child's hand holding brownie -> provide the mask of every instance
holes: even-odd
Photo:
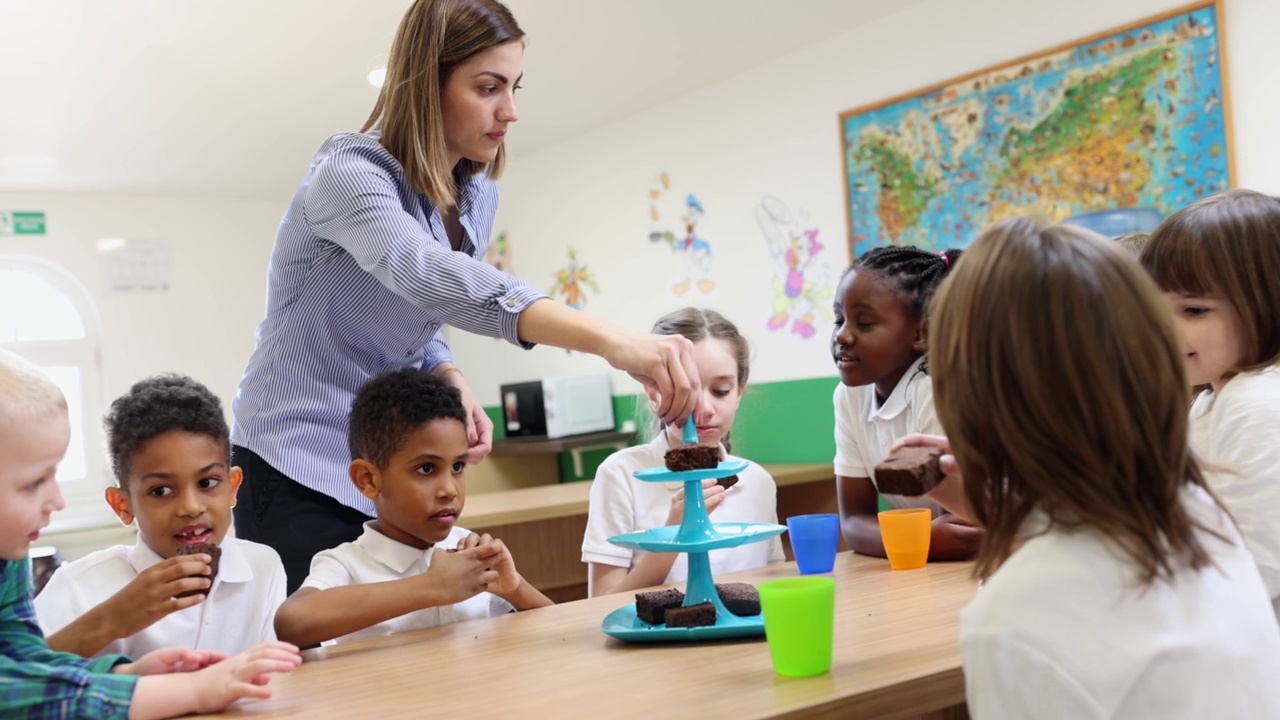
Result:
[[[203,602],[210,585],[208,575],[210,568],[200,555],[194,556],[175,556],[161,561],[145,569],[119,591],[95,609],[114,639],[129,637],[149,627],[167,615]],[[196,593],[183,597],[179,597],[185,593]]]

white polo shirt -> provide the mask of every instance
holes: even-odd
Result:
[[[1190,412],[1189,442],[1197,457],[1202,461],[1208,482],[1234,517],[1255,560],[1272,602],[1276,616],[1280,620],[1280,368],[1273,368],[1241,374],[1228,381],[1219,393],[1204,392],[1197,397]]]
[[[665,432],[660,432],[651,442],[615,452],[599,466],[591,488],[587,524],[582,549],[582,562],[632,568],[645,553],[613,545],[607,541],[612,536],[665,526],[670,511],[672,495],[683,486],[683,482],[657,483],[640,481],[632,474],[639,469],[664,466],[664,455],[670,446]],[[739,482],[727,490],[724,500],[710,515],[712,522],[746,522],[777,523],[776,485],[770,473],[752,461],[739,476]],[[754,568],[785,560],[780,537],[767,541],[710,551],[709,559],[713,575]],[[687,578],[687,557],[680,553],[666,579],[666,583],[684,582]],[[742,460],[734,456],[726,456],[730,460]]]
[[[364,531],[356,540],[316,554],[311,563],[310,573],[301,586],[323,590],[346,586],[400,580],[427,572],[435,551],[456,548],[471,532],[456,525],[445,540],[423,551],[389,538],[372,527],[373,520],[364,524]],[[447,606],[424,608],[323,643],[329,645],[387,635],[468,620],[502,615],[516,611],[510,603],[491,593],[483,592],[459,603]]]
[[[280,558],[272,548],[226,535],[222,540],[218,573],[205,600],[198,605],[171,613],[130,637],[110,643],[93,657],[117,653],[136,658],[154,650],[175,646],[214,650],[233,655],[266,641],[275,639],[274,614],[286,597],[286,577]],[[46,635],[53,634],[124,588],[143,571],[162,560],[139,536],[134,546],[120,545],[92,553],[57,569],[34,603],[39,624]]]
[[[906,435],[917,433],[940,435],[945,434],[935,414],[930,377],[920,370],[925,360],[923,356],[907,370],[882,405],[877,405],[874,385],[851,387],[839,383],[834,392],[836,454],[833,462],[836,475],[852,478],[869,478],[874,485],[873,469],[882,462],[895,442]],[[941,512],[941,507],[927,498],[881,494],[892,508],[928,507],[937,515]]]
[[[1027,540],[980,589],[961,615],[960,639],[969,713],[984,720],[1054,720],[1207,718],[1280,719],[1280,633],[1255,565],[1231,523],[1202,491],[1188,491],[1184,501],[1199,520],[1232,540],[1232,544],[1204,533],[1203,541],[1214,563],[1199,570],[1181,569],[1170,582],[1158,580],[1148,588],[1139,587],[1136,570],[1108,540],[1092,530],[1056,530]]]

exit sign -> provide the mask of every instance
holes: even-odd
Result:
[[[0,210],[0,236],[39,235],[46,235],[46,217],[44,212],[32,211],[6,211]]]

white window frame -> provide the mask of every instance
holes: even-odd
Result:
[[[66,340],[0,342],[0,348],[8,350],[39,366],[76,366],[81,371],[81,415],[85,460],[85,478],[60,483],[66,505],[65,509],[54,514],[46,533],[53,534],[113,526],[120,523],[104,501],[104,490],[112,481],[111,471],[106,462],[105,437],[101,421],[106,407],[104,376],[101,347],[103,336],[99,314],[89,291],[73,274],[61,266],[45,259],[28,255],[0,254],[0,269],[28,272],[42,278],[63,294],[79,314],[85,329],[85,338]]]

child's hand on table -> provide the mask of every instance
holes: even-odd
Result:
[[[133,662],[117,665],[111,669],[111,673],[144,676],[197,671],[227,659],[226,655],[220,652],[211,650],[196,650],[184,647],[168,647],[149,652]]]

